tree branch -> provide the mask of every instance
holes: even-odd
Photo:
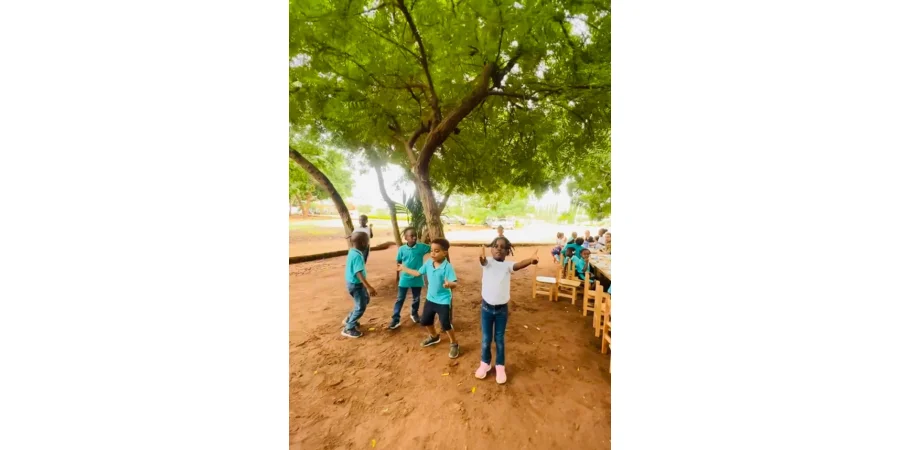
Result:
[[[418,159],[415,153],[415,145],[420,136],[428,131],[428,125],[423,123],[414,133],[410,139],[405,143],[405,146],[409,160],[411,165],[415,165]]]
[[[492,74],[496,72],[497,66],[492,63],[487,63],[481,73],[476,79],[472,91],[464,97],[458,106],[450,112],[446,118],[431,128],[426,141],[419,153],[417,164],[420,173],[427,171],[430,161],[438,147],[451,135],[461,121],[483,102],[487,96]]]
[[[439,212],[442,213],[447,205],[449,197],[450,197],[457,185],[457,181],[454,180],[446,192],[443,199],[439,205]]]
[[[289,146],[289,158],[295,162],[310,175],[316,183],[320,185],[322,189],[328,193],[334,203],[343,223],[346,235],[351,235],[353,228],[353,224],[347,206],[333,184],[324,173],[309,161],[300,153]]]
[[[435,123],[440,122],[442,118],[439,106],[439,100],[435,90],[431,74],[429,69],[427,57],[422,39],[414,23],[410,13],[403,0],[397,0],[397,5],[403,14],[410,27],[419,49],[420,55],[420,61],[424,69],[430,91],[430,103],[435,116]]]

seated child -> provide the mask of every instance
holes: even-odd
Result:
[[[565,250],[565,254],[562,258],[562,262],[561,260],[563,271],[563,276],[565,276],[569,261],[574,257],[574,248],[568,248]]]
[[[556,235],[556,245],[551,251],[552,256],[559,261],[559,256],[561,253],[563,247],[566,243],[563,232],[558,232]]]
[[[589,260],[591,254],[589,249],[582,249],[579,255],[573,256],[573,259],[575,263],[574,268],[576,277],[580,280],[585,280],[585,275],[590,269],[590,264]],[[595,287],[597,280],[591,278],[591,290]]]

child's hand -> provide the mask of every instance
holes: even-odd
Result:
[[[368,292],[371,297],[375,297],[379,295],[378,294],[374,287],[369,286],[367,289]]]
[[[448,280],[444,280],[443,287],[446,288],[450,288],[450,282]]]
[[[534,265],[538,265],[539,259],[538,255],[538,251],[537,248],[532,256],[532,264]]]
[[[402,266],[403,268],[402,264],[398,263],[396,269],[397,272],[401,272],[402,270]]]
[[[482,245],[482,255],[479,256],[479,260],[482,265],[484,265],[486,262],[485,250],[485,246]]]

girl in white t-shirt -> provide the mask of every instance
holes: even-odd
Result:
[[[482,333],[482,342],[481,363],[475,373],[476,378],[484,379],[491,368],[491,340],[495,342],[497,354],[496,361],[496,383],[501,384],[506,383],[505,360],[505,333],[508,316],[508,304],[510,297],[510,276],[513,272],[538,263],[537,250],[531,258],[515,263],[511,261],[506,261],[506,257],[512,253],[513,249],[509,240],[502,236],[497,236],[490,245],[491,258],[486,258],[484,250],[479,259],[483,268],[481,317]]]

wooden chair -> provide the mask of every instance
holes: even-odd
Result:
[[[611,298],[604,303],[606,304],[604,318],[604,322],[602,327],[601,338],[601,353],[606,353],[611,347]],[[610,371],[611,373],[611,366]]]
[[[595,303],[595,308],[593,319],[593,327],[595,331],[595,337],[600,337],[602,332],[605,321],[605,316],[607,313],[607,308],[611,297],[608,293],[600,291],[596,295],[595,302],[599,299],[599,303]]]
[[[535,267],[532,288],[533,298],[536,298],[538,294],[548,295],[548,301],[555,301],[557,285],[558,285],[558,278],[543,276],[538,276],[538,272],[537,267]],[[554,268],[556,268],[557,264],[554,264]],[[554,271],[558,273],[558,269]]]
[[[557,268],[557,292],[556,296],[557,300],[561,297],[571,299],[573,305],[574,305],[578,294],[578,289],[582,284],[581,280],[573,280],[568,277],[574,277],[574,262],[568,261],[565,278],[563,275],[563,267]]]
[[[599,282],[595,283],[595,289],[590,289],[590,277],[591,273],[589,270],[585,277],[583,304],[583,316],[587,316],[588,311],[594,312],[595,317],[598,314],[597,301],[602,301],[603,287]]]

